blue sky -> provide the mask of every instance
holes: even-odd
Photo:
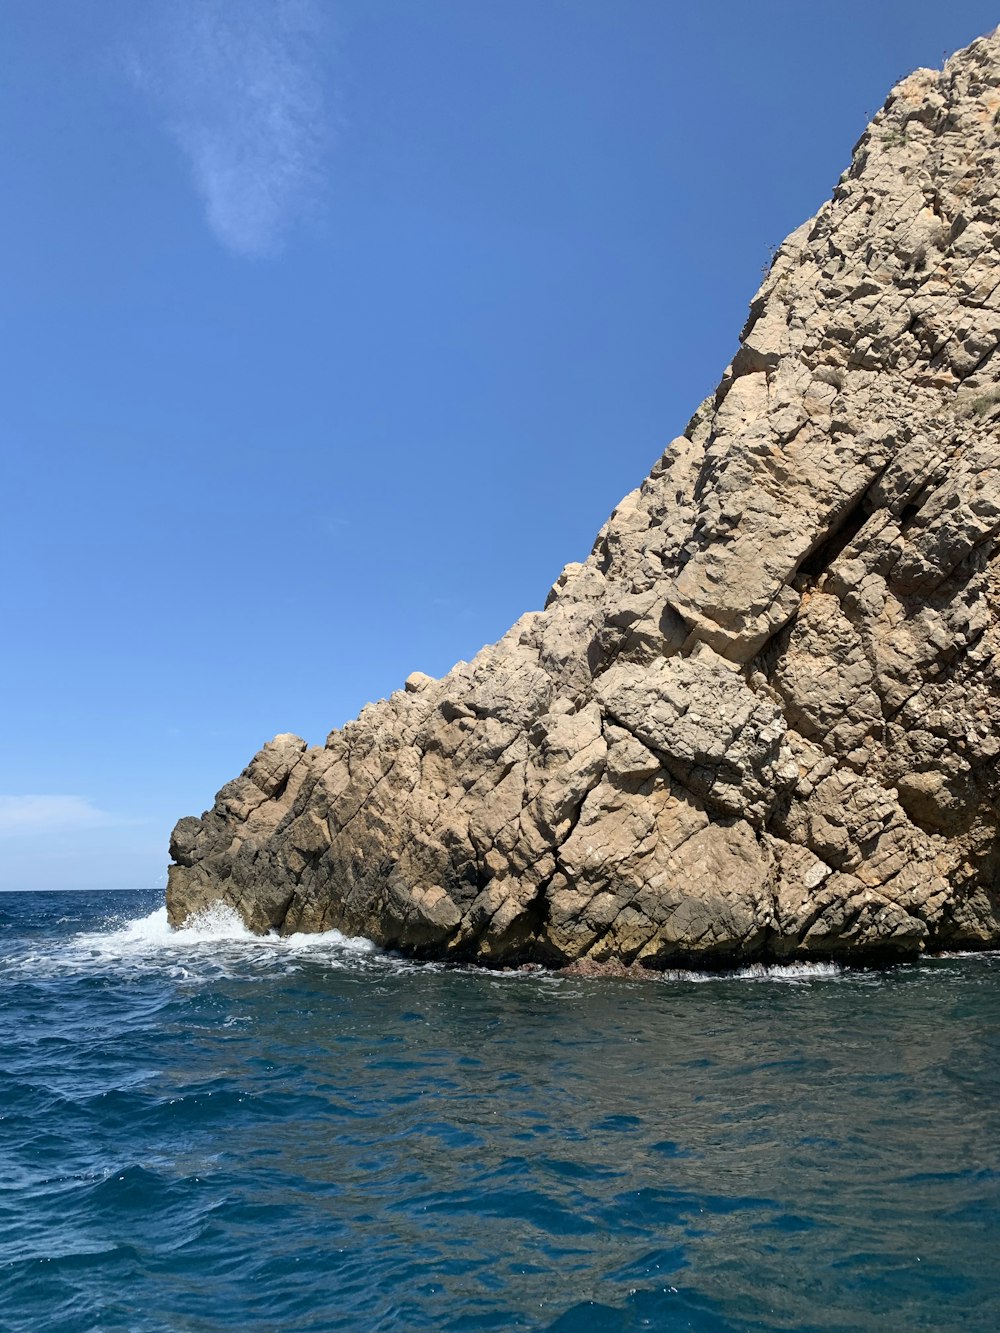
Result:
[[[417,669],[440,675],[538,605],[565,561],[583,558],[608,511],[640,479],[720,377],[771,248],[827,198],[857,138],[894,81],[996,25],[995,5],[895,0],[678,4],[657,0],[8,0],[0,7],[3,309],[3,615],[0,888],[144,888],[163,882],[168,832],[177,816],[200,811],[270,735],[291,729],[314,743]]]

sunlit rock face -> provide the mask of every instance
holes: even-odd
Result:
[[[202,818],[181,819],[172,838],[168,906],[173,923],[218,899],[236,908],[254,930],[315,931],[334,927],[413,954],[495,963],[588,961],[647,965],[797,956],[879,958],[1000,943],[997,756],[1000,751],[1000,352],[1000,34],[962,50],[941,71],[919,70],[894,88],[827,203],[783,244],[753,304],[732,365],[643,483],[614,510],[586,562],[565,568],[544,606],[439,681],[419,673],[315,749],[285,734],[266,745]]]

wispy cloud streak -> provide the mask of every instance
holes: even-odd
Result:
[[[331,126],[319,57],[320,19],[312,0],[171,0],[152,6],[145,39],[131,54],[128,67],[136,86],[153,100],[167,129],[187,158],[211,228],[223,245],[238,255],[255,256],[277,253],[290,224],[314,209],[321,188],[323,161],[329,146]]]
[[[107,826],[117,822],[114,817],[96,807],[87,799],[73,795],[0,795],[0,838],[22,835],[48,834],[93,827]]]

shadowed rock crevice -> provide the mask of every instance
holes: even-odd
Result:
[[[168,906],[174,924],[216,900],[231,904],[256,931],[343,930],[422,957],[643,968],[801,957],[885,960],[939,947],[973,948],[999,944],[1000,568],[1000,279],[1000,37],[992,34],[954,56],[941,71],[920,70],[899,83],[862,138],[830,201],[783,243],[755,297],[732,365],[641,484],[617,505],[585,562],[567,564],[539,610],[439,681],[415,671],[403,687],[313,748],[287,734],[269,742],[200,819],[181,819],[172,838]]]
[[[870,515],[865,503],[870,492],[866,491],[851,503],[844,513],[812,551],[805,556],[793,578],[793,585],[800,592],[824,574],[843,551],[858,535]]]

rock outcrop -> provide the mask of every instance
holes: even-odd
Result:
[[[174,924],[216,899],[234,906],[254,930],[317,931],[334,927],[413,954],[497,963],[611,961],[629,966],[816,956],[867,959],[1000,944],[1000,664],[1000,264],[1000,30],[954,56],[940,72],[921,69],[897,85],[861,140],[831,199],[778,250],[719,388],[602,529],[587,561],[564,568],[544,606],[439,681],[419,673],[315,749],[287,734],[268,743],[202,818],[182,818],[172,835],[168,906]]]

